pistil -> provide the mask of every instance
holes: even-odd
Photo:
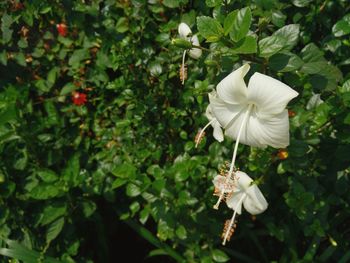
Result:
[[[186,52],[186,49],[183,53],[181,68],[182,75],[181,73],[180,76],[183,86],[185,81],[186,78],[185,75],[186,77],[185,73],[186,75],[185,60],[187,50]]]
[[[249,104],[248,108],[245,114],[238,132],[237,138],[236,140],[233,154],[229,171],[226,176],[225,184],[226,183],[232,178],[231,178],[234,173],[235,166],[235,162],[237,154],[238,147],[241,135],[243,129],[246,124],[249,115],[253,105],[251,104]],[[213,208],[217,210],[224,196],[224,192],[222,190],[221,193],[217,202],[214,206]]]
[[[195,148],[197,148],[202,139],[204,135],[205,130],[216,120],[214,119],[211,120],[211,121],[204,126],[204,128],[200,129],[200,131],[196,136],[195,141],[196,145],[195,143]]]
[[[242,204],[243,201],[246,196],[246,194],[245,192],[239,200],[234,210],[233,216],[232,217],[228,226],[225,227],[226,231],[226,232],[223,239],[222,245],[225,245],[227,240],[229,236],[232,231],[231,230],[234,225],[235,219],[237,212],[238,207]]]

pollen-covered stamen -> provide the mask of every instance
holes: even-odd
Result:
[[[196,148],[201,141],[202,141],[205,136],[205,131],[204,133],[203,129],[199,129],[195,137]]]
[[[201,142],[205,135],[205,131],[208,126],[209,128],[209,124],[210,125],[216,120],[214,119],[212,120],[203,127],[205,128],[198,130],[200,131],[196,134],[195,139],[195,148],[197,148],[200,142]]]
[[[235,209],[234,207],[234,212],[232,217],[227,226],[227,230],[226,231],[224,230],[223,239],[222,245],[225,245],[227,240],[229,241],[229,235],[231,238],[232,234],[230,235],[231,229],[234,227],[235,219],[237,212],[238,207],[241,205],[247,194],[245,192],[237,203]],[[225,224],[226,226],[226,223]]]
[[[226,200],[230,198],[232,196],[233,192],[236,187],[236,182],[234,179],[226,180],[226,175],[217,175],[214,179],[213,183],[214,183],[215,188],[214,189],[214,195],[219,196],[219,200],[218,201],[215,205],[214,208],[217,209],[221,201],[226,199]]]
[[[230,226],[230,220],[226,220],[224,226],[223,232],[221,236],[221,238],[224,240],[227,232],[228,234],[226,238],[227,241],[230,241],[231,238],[234,233],[235,229],[237,226],[236,222],[234,222],[234,224]]]
[[[181,67],[180,68],[180,79],[182,82],[183,85],[185,81],[186,78],[187,80],[187,68],[185,64],[185,60],[186,54],[187,51],[185,50],[183,54]]]
[[[233,175],[235,168],[235,162],[237,154],[238,147],[240,139],[241,134],[243,129],[246,124],[249,115],[253,105],[251,104],[250,103],[246,112],[240,127],[238,133],[235,145],[232,159],[229,172],[228,173],[226,177],[226,180],[230,180],[230,179]],[[213,208],[217,210],[221,202],[224,197],[224,193],[222,192],[217,202],[214,206]]]
[[[183,64],[180,66],[179,75],[181,81],[183,85],[184,83],[184,82],[187,78],[188,74],[187,73],[187,65]]]

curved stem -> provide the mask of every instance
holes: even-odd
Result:
[[[216,120],[214,119],[213,118],[210,122],[205,125],[203,129],[202,128],[199,134],[196,141],[195,148],[197,148],[201,140],[201,138],[206,128],[210,125]]]
[[[192,48],[195,48],[200,49],[204,51],[211,52],[211,50],[197,45],[193,45],[192,43]]]
[[[229,171],[226,177],[225,184],[229,181],[233,172],[235,166],[235,162],[237,154],[238,147],[242,131],[248,119],[252,106],[253,105],[249,105],[241,124],[241,125],[238,132],[237,138],[236,140],[233,154]],[[219,206],[224,196],[224,192],[222,190],[219,197],[219,198],[216,204],[214,205],[214,209],[218,209]]]
[[[237,213],[237,210],[239,206],[243,201],[247,194],[245,193],[244,193],[238,202],[234,210],[234,212],[229,225],[226,231],[223,242],[222,241],[222,245],[225,245],[229,234],[232,227],[234,223],[235,217]]]
[[[182,60],[182,64],[181,68],[182,72],[182,83],[184,86],[185,78],[185,64],[186,50],[185,50],[183,54]]]
[[[246,123],[252,107],[252,105],[249,105],[246,113],[242,121],[242,123],[239,130],[236,141],[232,158],[229,172],[230,177],[232,173],[235,165],[235,162],[237,154],[238,147],[241,135],[243,128],[244,127]]]

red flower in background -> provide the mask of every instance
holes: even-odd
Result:
[[[64,23],[59,23],[61,24],[56,24],[56,29],[57,27],[58,34],[64,37],[67,35],[67,25]]]
[[[72,97],[73,104],[77,105],[78,106],[84,105],[87,101],[87,95],[84,93],[77,92],[73,92]]]

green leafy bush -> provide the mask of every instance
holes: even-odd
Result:
[[[255,0],[251,1],[209,0],[204,1],[172,0],[81,0],[77,1],[11,0],[0,2],[1,27],[0,48],[0,236],[2,244],[0,254],[26,262],[75,262],[111,262],[115,244],[109,244],[106,231],[122,220],[154,246],[149,256],[166,255],[178,262],[225,262],[231,259],[237,262],[348,262],[350,258],[349,246],[350,220],[349,194],[350,118],[350,41],[350,8],[347,0],[299,0],[287,1]],[[260,187],[269,203],[268,211],[256,217],[243,213],[231,242],[223,248],[220,237],[224,221],[232,215],[229,209],[212,210],[214,204],[212,179],[231,157],[233,141],[228,138],[221,144],[208,134],[196,150],[194,140],[197,130],[207,122],[204,114],[208,101],[207,95],[227,75],[246,61],[250,63],[252,70],[276,77],[300,93],[289,105],[291,144],[286,150],[239,147],[238,166],[260,182]],[[184,21],[197,33],[204,53],[198,60],[187,58],[187,78],[182,86],[179,76],[183,49],[172,44],[172,39],[178,38],[177,26]]]

